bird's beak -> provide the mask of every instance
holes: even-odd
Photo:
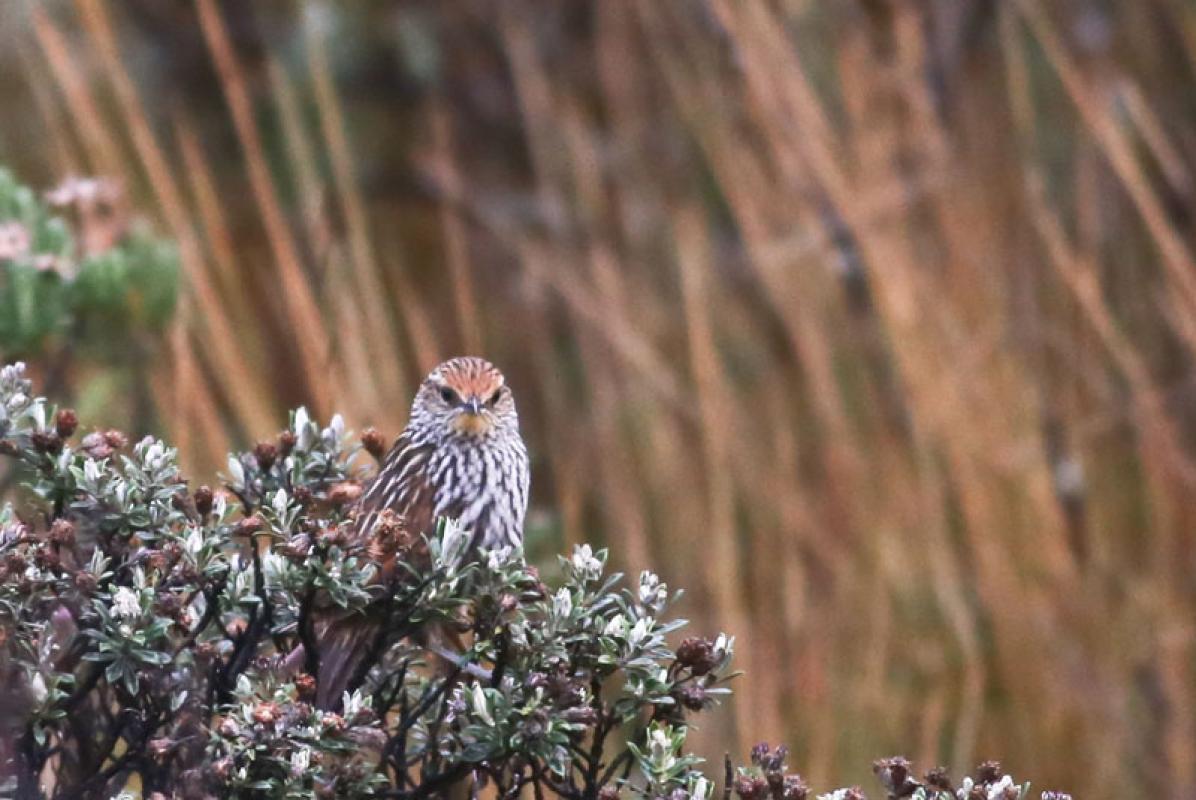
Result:
[[[491,425],[490,421],[482,412],[482,405],[480,399],[473,397],[463,402],[460,407],[464,413],[458,415],[454,421],[454,425],[459,432],[469,435],[478,435],[487,432]]]

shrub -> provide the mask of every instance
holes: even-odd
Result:
[[[69,179],[41,199],[33,190],[17,182],[9,172],[0,168],[0,353],[29,355],[43,352],[56,340],[86,349],[93,356],[110,361],[117,360],[134,337],[161,330],[173,316],[178,286],[178,257],[172,242],[155,237],[144,222],[130,218],[118,183],[100,179]]]
[[[446,520],[430,540],[431,563],[422,571],[406,563],[385,583],[375,569],[377,548],[400,552],[412,544],[384,526],[372,542],[354,543],[348,535],[361,470],[338,417],[321,429],[301,408],[277,440],[230,458],[226,489],[188,488],[170,447],[150,437],[130,446],[119,431],[94,431],[76,442],[74,414],[35,398],[19,364],[0,375],[0,449],[20,462],[32,497],[19,514],[9,505],[0,514],[0,666],[4,671],[12,789],[37,797],[37,776],[53,775],[56,794],[109,796],[137,772],[145,789],[191,796],[370,796],[423,797],[469,776],[492,783],[504,794],[530,783],[565,797],[596,797],[602,787],[620,785],[657,797],[679,789],[704,796],[710,789],[684,749],[686,716],[707,708],[724,689],[733,640],[689,638],[674,650],[664,638],[684,623],[667,618],[667,587],[647,571],[630,585],[605,570],[606,553],[582,546],[561,563],[562,582],[549,590],[516,551],[490,552],[480,562],[463,558],[468,535]],[[335,711],[314,707],[319,627],[337,616],[357,613],[383,620],[367,663]],[[430,668],[411,634],[429,623],[468,625],[474,639],[451,670]]]
[[[423,544],[385,520],[368,542],[348,535],[364,469],[339,417],[322,428],[300,408],[277,439],[230,457],[225,488],[190,487],[178,469],[174,450],[150,436],[131,445],[120,431],[93,431],[79,438],[75,414],[35,397],[19,363],[0,370],[0,451],[15,459],[29,491],[19,510],[8,504],[0,513],[0,719],[6,793],[22,797],[111,797],[136,775],[144,792],[181,797],[386,797],[417,800],[472,781],[510,798],[525,788],[571,800],[614,800],[617,796],[709,800],[715,787],[686,747],[687,722],[725,694],[734,641],[728,636],[667,641],[685,622],[669,617],[669,589],[650,571],[629,582],[606,570],[607,552],[582,545],[560,561],[560,580],[549,588],[515,550],[465,557],[469,534],[445,519],[427,540],[428,559],[408,559],[410,550]],[[317,708],[319,649],[344,621],[369,618],[377,624],[363,664],[334,708]],[[742,800],[806,800],[806,784],[786,771],[784,750],[759,746],[748,766],[726,780]],[[942,779],[921,785],[900,758],[876,766],[888,796],[943,799],[957,792]],[[438,665],[428,665],[421,632],[433,624],[470,632],[470,643]],[[958,789],[960,799],[1017,800],[1026,794],[997,768]],[[854,789],[824,796],[846,800]],[[393,572],[378,567],[397,556]],[[377,452],[375,433],[362,438]]]

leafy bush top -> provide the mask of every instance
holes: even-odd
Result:
[[[42,198],[31,189],[17,182],[9,171],[0,168],[0,352],[25,354],[38,353],[53,336],[63,336],[102,355],[112,356],[121,352],[132,335],[160,330],[169,322],[175,307],[179,276],[177,251],[171,242],[155,237],[146,224],[130,217],[119,185],[107,179],[70,179]]]
[[[20,363],[0,370],[0,452],[14,458],[30,494],[20,509],[0,509],[0,792],[28,798],[112,797],[136,774],[147,796],[190,798],[388,797],[409,800],[442,795],[456,783],[488,784],[504,799],[529,791],[537,798],[710,800],[715,786],[686,747],[687,722],[725,693],[734,643],[731,637],[667,639],[686,623],[669,616],[669,589],[650,571],[630,581],[606,570],[607,553],[582,544],[559,562],[559,579],[548,587],[515,549],[465,557],[470,534],[445,519],[427,540],[414,541],[396,520],[384,519],[367,542],[352,536],[354,502],[362,492],[359,450],[380,454],[384,440],[371,430],[352,444],[338,416],[322,428],[300,408],[278,438],[229,458],[226,488],[188,487],[171,448],[150,436],[132,445],[117,431],[94,431],[78,439],[76,414],[35,397]],[[1027,790],[993,768],[956,788],[936,773],[915,781],[905,759],[888,759],[875,767],[888,796],[940,800],[1024,800]],[[746,800],[807,800],[808,788],[785,765],[785,751],[761,745],[736,775],[727,763],[724,792]],[[320,651],[341,627],[369,620],[374,632],[344,695],[332,708],[318,707]],[[469,645],[436,666],[423,647],[429,625],[468,632]],[[859,800],[859,790],[843,788],[823,800]],[[408,559],[411,549],[427,547],[428,558]],[[394,555],[398,569],[380,569]]]
[[[667,586],[647,571],[630,584],[606,571],[606,553],[583,546],[560,562],[560,584],[548,589],[517,551],[490,552],[477,562],[464,557],[469,534],[446,520],[430,540],[430,564],[421,569],[406,563],[390,580],[380,576],[377,554],[409,549],[395,525],[364,544],[350,538],[353,499],[360,495],[360,469],[339,417],[320,428],[301,408],[278,439],[229,459],[227,490],[189,489],[177,467],[174,450],[150,437],[129,446],[122,433],[98,430],[75,442],[75,416],[34,397],[19,364],[0,373],[0,449],[20,461],[33,497],[19,515],[10,505],[0,512],[0,629],[11,735],[19,744],[9,758],[12,776],[27,791],[47,769],[57,777],[57,792],[112,793],[137,771],[147,789],[192,796],[216,795],[422,797],[465,777],[492,782],[506,794],[530,783],[566,798],[596,797],[605,786],[655,797],[677,791],[704,800],[712,790],[684,749],[685,715],[708,707],[723,689],[734,640],[688,638],[675,651],[665,640],[684,623],[669,619]],[[321,629],[340,618],[358,616],[381,623],[367,666],[335,711],[314,707]],[[413,634],[431,622],[468,628],[473,642],[450,670],[430,668]]]

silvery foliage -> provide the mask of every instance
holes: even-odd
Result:
[[[0,510],[0,668],[17,677],[0,692],[6,734],[23,743],[18,760],[0,767],[0,777],[37,797],[44,770],[54,770],[57,790],[112,797],[136,771],[144,788],[178,796],[345,797],[427,797],[460,780],[491,782],[505,794],[529,786],[573,800],[599,793],[708,800],[713,787],[685,746],[687,718],[724,694],[734,643],[730,637],[685,640],[685,657],[666,640],[685,623],[667,614],[674,597],[659,577],[647,572],[628,582],[606,570],[607,552],[582,546],[561,560],[551,589],[515,550],[469,554],[470,533],[445,520],[425,542],[404,542],[393,574],[380,572],[376,553],[350,535],[352,500],[361,487],[356,451],[338,417],[322,428],[301,408],[276,441],[228,459],[223,490],[188,487],[172,448],[150,437],[131,446],[116,432],[95,432],[77,442],[56,409],[33,395],[21,365],[0,369],[0,451],[15,458],[29,492],[19,514],[9,505]],[[313,707],[317,677],[307,673],[325,626],[352,619],[371,619],[379,631],[363,670],[335,710]],[[467,630],[447,664],[424,649],[433,630]]]

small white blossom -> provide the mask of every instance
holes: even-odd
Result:
[[[463,558],[466,550],[472,537],[470,533],[462,528],[453,520],[446,520],[440,550],[440,561],[444,566],[454,567],[458,566]]]
[[[335,414],[332,418],[328,427],[321,432],[321,436],[327,446],[336,447],[344,436],[345,428],[343,417],[339,414]]]
[[[46,427],[46,407],[44,402],[38,400],[28,409],[28,413],[34,423],[37,430],[44,430]]]
[[[306,747],[302,747],[292,752],[290,760],[291,774],[295,777],[300,777],[309,769],[311,760],[311,750]]]
[[[23,380],[26,367],[25,362],[19,361],[9,365],[7,365],[0,369],[0,383],[9,384],[15,384]]]
[[[466,703],[464,697],[464,689],[462,685],[458,684],[452,690],[444,719],[446,723],[452,723],[456,718],[458,713],[463,712],[466,708]]]
[[[40,672],[35,672],[30,682],[30,688],[35,701],[39,704],[45,700],[48,695],[48,690],[44,678]]]
[[[573,608],[572,596],[567,588],[562,587],[553,597],[553,614],[557,617],[564,618],[571,615]]]
[[[112,487],[112,491],[118,506],[123,508],[126,504],[127,499],[131,488],[127,481],[120,478],[115,478]]]
[[[648,636],[653,628],[654,622],[653,617],[643,617],[638,619],[628,634],[627,639],[630,646],[634,648],[640,645]]]
[[[90,484],[96,484],[101,480],[103,472],[99,462],[89,457],[84,463],[83,470],[85,481]]]
[[[817,800],[845,800],[852,791],[848,788],[841,788],[829,793],[817,795]]]
[[[604,562],[595,556],[589,543],[575,546],[571,559],[571,563],[574,574],[584,580],[597,580],[601,575]]]
[[[676,761],[673,743],[668,730],[663,727],[654,727],[649,734],[649,755],[654,767],[662,772],[672,768]]]
[[[22,393],[18,392],[11,395],[7,403],[8,410],[16,411],[24,407],[28,402],[28,397]]]
[[[667,599],[667,585],[660,581],[659,577],[650,571],[645,570],[641,574],[639,583],[638,594],[639,601],[644,605],[656,611],[660,610]]]
[[[720,633],[714,644],[714,650],[716,654],[721,654],[721,656],[730,657],[734,654],[735,637]]]
[[[114,616],[124,619],[131,619],[139,617],[141,613],[140,601],[137,593],[127,587],[122,586],[117,589],[112,598],[111,610]]]
[[[286,514],[289,504],[289,499],[285,489],[279,488],[272,497],[271,502],[271,507],[277,517],[281,518]]]
[[[510,560],[513,550],[511,547],[499,547],[486,552],[487,562],[487,568],[491,571],[498,571]]]
[[[204,546],[204,538],[201,529],[197,526],[192,525],[188,530],[187,534],[184,538],[182,543],[184,552],[193,557],[197,556]]]
[[[170,453],[162,442],[152,437],[147,436],[139,443],[138,448],[142,450],[142,461],[147,471],[157,471],[169,465]]]
[[[305,407],[300,407],[295,411],[293,431],[296,436],[296,448],[301,451],[309,450],[314,442],[316,431],[315,426],[311,421],[307,411]]]
[[[367,706],[360,690],[356,690],[351,694],[347,691],[343,693],[343,716],[348,719],[352,719],[355,715]]]
[[[234,486],[243,486],[245,482],[245,475],[243,466],[238,458],[231,454],[228,459],[227,467],[231,481]]]
[[[621,637],[627,632],[627,621],[625,616],[621,614],[617,614],[607,622],[603,632],[604,635],[610,637]]]
[[[956,793],[957,797],[961,800],[965,800],[971,793],[974,786],[973,778],[965,776],[962,781],[960,787]]]
[[[713,786],[708,781],[705,776],[699,776],[690,789],[690,795],[693,800],[706,800],[711,794],[713,790]]]
[[[492,726],[496,724],[489,711],[488,704],[483,688],[480,684],[474,683],[471,693],[471,704],[473,712],[477,716],[486,724]]]
[[[1017,791],[1017,787],[1010,775],[1004,775],[1000,780],[990,785],[987,790],[987,796],[988,800],[1004,800],[1009,790]]]

